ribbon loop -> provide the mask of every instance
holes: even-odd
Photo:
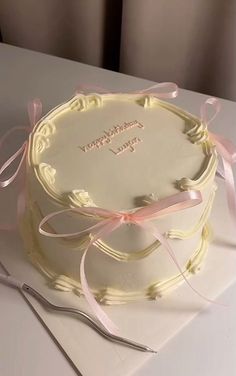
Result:
[[[38,121],[41,117],[42,111],[42,103],[40,99],[39,98],[35,98],[35,99],[29,102],[27,107],[29,120],[31,128],[33,128]]]
[[[35,124],[39,119],[41,115],[42,109],[42,105],[40,99],[34,99],[28,103],[28,112],[30,127],[15,127],[11,129],[4,134],[0,140],[0,150],[5,142],[9,139],[11,135],[17,131],[26,131],[29,135],[32,129]],[[7,170],[18,157],[21,156],[20,160],[15,170],[10,177],[0,182],[0,188],[4,188],[11,184],[15,179],[19,173],[19,172],[24,161],[26,156],[28,143],[28,137],[19,148],[16,152],[15,152],[4,162],[0,168],[0,178],[3,173]]]
[[[200,109],[200,114],[202,122],[208,126],[216,117],[220,111],[221,107],[220,100],[214,97],[210,97],[204,102]],[[208,114],[208,110],[209,106],[215,111],[213,113],[210,117]]]
[[[2,175],[13,162],[21,155],[22,155],[20,159],[19,163],[14,173],[8,178],[4,180],[0,181],[0,188],[4,188],[11,184],[14,181],[18,174],[24,161],[26,153],[27,147],[27,142],[24,142],[20,148],[5,162],[3,164],[0,169],[0,176],[2,176]]]
[[[236,148],[231,141],[226,139],[222,136],[213,132],[209,132],[210,139],[215,145],[217,151],[222,161],[223,167],[223,171],[219,166],[217,169],[217,174],[225,180],[227,199],[229,211],[233,222],[236,226],[236,192],[234,178],[232,168],[233,164],[236,163]],[[202,122],[208,126],[215,118],[219,112],[221,107],[220,102],[217,98],[211,97],[206,100],[203,104],[200,109],[201,118]],[[207,108],[210,104],[214,110],[214,114],[208,120]]]
[[[138,209],[135,213],[135,219],[143,221],[154,219],[167,214],[173,213],[177,211],[185,209],[197,205],[202,202],[202,197],[200,191],[191,190],[187,192],[181,192],[163,199],[156,202],[145,207]]]
[[[24,131],[28,133],[27,138],[22,144],[0,167],[0,179],[4,173],[18,158],[20,158],[19,162],[14,172],[6,179],[0,181],[0,188],[4,188],[8,186],[15,181],[16,177],[20,174],[21,178],[19,181],[19,191],[17,199],[16,220],[16,224],[0,224],[0,230],[8,231],[16,229],[22,216],[24,213],[26,205],[26,179],[24,175],[25,169],[22,170],[27,153],[28,147],[28,139],[32,129],[41,116],[42,109],[42,105],[40,99],[35,99],[28,103],[28,113],[30,126],[26,127],[15,127],[9,130],[4,134],[0,140],[0,149],[2,148],[3,144],[7,142],[11,135],[18,131]]]
[[[178,87],[175,83],[171,82],[164,82],[162,83],[158,83],[151,86],[150,87],[139,91],[138,93],[147,93],[157,97],[158,98],[168,99],[177,97],[178,95]]]
[[[126,94],[149,94],[161,99],[169,99],[177,97],[178,93],[178,87],[175,83],[171,82],[165,82],[161,83],[158,83],[151,86],[145,89],[143,89],[135,91],[127,91]],[[119,92],[108,91],[108,90],[102,87],[94,85],[85,85],[81,84],[76,91],[76,94],[85,93],[89,94],[88,93],[92,91],[95,91],[100,94],[118,94]]]
[[[231,141],[226,139],[220,135],[209,132],[210,137],[211,139],[215,144],[218,152],[222,157],[223,158],[228,161],[228,163],[232,164],[236,163],[236,148]]]

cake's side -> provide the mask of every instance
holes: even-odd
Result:
[[[140,206],[179,191],[193,189],[200,190],[203,198],[200,205],[169,215],[161,217],[153,221],[158,230],[166,236],[185,275],[195,272],[199,268],[207,248],[209,231],[207,224],[214,198],[215,190],[214,177],[217,164],[217,156],[214,148],[210,142],[206,129],[197,118],[175,107],[147,96],[139,97],[134,96],[135,106],[131,106],[132,110],[138,110],[135,123],[123,121],[129,132],[143,132],[145,143],[138,149],[121,155],[124,161],[115,156],[111,163],[114,152],[107,152],[111,145],[96,147],[96,143],[84,143],[81,148],[92,148],[90,159],[103,149],[103,154],[98,154],[104,164],[108,158],[108,173],[113,161],[116,166],[135,166],[135,159],[142,161],[141,170],[145,172],[145,161],[148,160],[146,177],[150,179],[143,183],[136,171],[133,178],[141,181],[141,187],[137,189],[132,181],[132,174],[129,172],[129,180],[124,173],[122,179],[126,178],[125,185],[116,186],[116,190],[127,190],[127,197],[110,191],[108,195],[116,197],[120,205],[131,202],[132,190]],[[92,196],[80,181],[85,175],[84,184],[89,184],[86,175],[80,173],[71,179],[79,184],[72,189],[62,176],[65,170],[60,170],[60,163],[65,166],[68,161],[59,158],[56,143],[58,129],[62,129],[67,118],[67,112],[73,126],[68,135],[79,137],[81,130],[75,120],[80,124],[85,118],[79,114],[99,108],[99,117],[102,113],[104,100],[96,95],[85,101],[83,96],[72,100],[54,110],[37,125],[31,138],[28,160],[28,207],[22,230],[27,250],[33,261],[49,278],[55,288],[81,292],[80,284],[79,265],[84,250],[89,240],[89,236],[84,236],[79,239],[50,239],[38,234],[38,226],[43,217],[62,208],[86,206],[96,206],[99,200],[94,202],[93,198],[96,187],[92,185]],[[132,225],[124,225],[105,239],[100,239],[89,250],[86,262],[86,274],[90,287],[99,300],[108,304],[120,303],[141,298],[154,299],[179,283],[183,279],[163,246],[156,241],[152,235]],[[57,232],[71,232],[88,227],[99,219],[82,215],[68,214],[59,220],[55,220],[50,226],[51,230]],[[165,137],[160,139],[160,148],[150,141],[155,135],[154,122],[155,114],[157,124],[167,128]],[[176,172],[168,174],[166,162],[162,165],[163,153],[168,160],[168,153],[172,153],[169,163],[174,164]],[[121,144],[127,133],[120,125],[117,135]],[[172,132],[180,149],[176,153],[170,140]],[[111,100],[110,96],[104,110],[105,118],[110,114],[109,104]],[[129,106],[125,101],[124,113],[126,117]],[[100,191],[103,182],[106,191],[107,181],[100,180]],[[147,156],[149,141],[152,157]],[[70,143],[65,143],[65,149],[70,149]],[[83,158],[89,151],[79,153]],[[155,179],[160,180],[155,190]],[[107,197],[101,193],[100,201]],[[97,142],[106,142],[104,137]],[[107,172],[101,167],[101,174]],[[127,103],[133,101],[128,96]],[[49,154],[44,154],[45,150],[50,150]],[[158,161],[156,169],[154,160]],[[111,204],[110,196],[107,205]],[[58,143],[62,142],[60,135]],[[63,117],[58,116],[62,111]]]
[[[95,248],[91,249],[87,261],[86,272],[91,290],[96,298],[100,303],[109,305],[126,303],[132,301],[143,299],[151,300],[160,298],[164,294],[175,288],[184,281],[182,275],[177,271],[173,269],[173,274],[168,274],[167,270],[170,272],[171,261],[168,262],[168,256],[163,246],[159,245],[158,249],[147,258],[126,262],[115,262],[108,256],[100,252]],[[79,295],[84,295],[80,283],[79,266],[82,255],[81,248],[79,251],[67,245],[62,248],[53,244],[54,253],[51,264],[47,254],[45,257],[45,250],[39,242],[36,235],[38,230],[33,227],[32,217],[28,211],[21,226],[21,230],[25,244],[25,248],[31,261],[46,277],[51,287],[61,291],[72,291]],[[168,241],[175,250],[176,257],[179,261],[178,255],[184,248],[191,257],[181,255],[181,268],[183,273],[187,277],[199,271],[205,259],[211,235],[211,231],[207,222],[203,227],[190,242],[182,241],[177,244],[172,240]],[[165,277],[157,278],[158,271],[162,271]],[[59,258],[59,268],[55,265]],[[50,250],[50,244],[47,244],[48,250]],[[61,273],[59,269],[64,269]]]

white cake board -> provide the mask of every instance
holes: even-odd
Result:
[[[30,296],[25,295],[27,300],[74,365],[83,375],[90,376],[98,375],[107,376],[122,376],[131,375],[153,356],[159,356],[148,353],[142,353],[107,341],[86,325],[74,317],[47,311]],[[186,284],[182,284],[179,288],[170,294],[156,301],[147,301],[118,306],[104,307],[110,316],[120,329],[120,335],[147,345],[159,351],[175,335],[204,308],[204,314],[211,315],[211,311],[217,309],[224,309],[227,316],[228,307],[214,304],[209,305],[195,294]],[[218,181],[220,186],[218,190],[211,219],[211,223],[214,231],[214,241],[210,245],[205,265],[202,271],[190,279],[192,285],[205,296],[211,299],[215,299],[229,286],[236,280],[236,235],[228,213],[223,182]],[[45,279],[29,262],[25,255],[21,241],[18,235],[13,233],[6,233],[1,236],[0,261],[11,275],[31,285],[52,301],[58,304],[72,306],[88,311],[87,305],[83,298],[76,297],[73,293],[56,291],[47,286]]]

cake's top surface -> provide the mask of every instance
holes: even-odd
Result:
[[[199,139],[201,124],[199,120],[187,113],[169,104],[147,95],[110,94],[100,95],[92,94],[87,96],[79,95],[54,109],[39,122],[36,126],[30,140],[29,159],[38,179],[49,194],[61,202],[66,201],[76,205],[98,206],[110,209],[131,209],[142,205],[151,198],[158,199],[175,193],[180,190],[177,182],[183,178],[194,180],[203,174],[205,167],[209,162],[209,156],[204,148],[204,143],[192,142]]]

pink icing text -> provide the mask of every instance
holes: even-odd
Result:
[[[104,134],[100,137],[89,143],[83,146],[79,146],[79,147],[83,152],[87,152],[93,150],[94,148],[99,149],[107,144],[111,143],[112,138],[119,134],[135,127],[142,129],[144,128],[144,125],[136,120],[133,121],[127,122],[125,122],[114,126],[108,130],[103,131]]]

